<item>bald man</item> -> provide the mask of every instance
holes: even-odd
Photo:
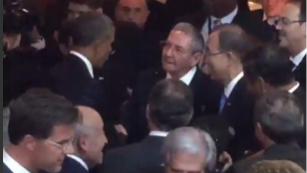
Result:
[[[81,123],[78,124],[76,128],[75,145],[74,144],[75,154],[73,155],[69,155],[64,162],[63,167],[61,173],[88,173],[90,169],[97,165],[102,163],[103,154],[102,151],[104,147],[108,141],[104,133],[104,124],[102,119],[98,112],[93,109],[89,107],[81,106],[77,106],[77,110],[78,109],[82,118]]]
[[[148,8],[146,0],[119,0],[115,10],[115,17],[116,21],[120,21],[129,22],[135,23],[139,28],[144,28],[145,24],[150,13],[149,9]]]

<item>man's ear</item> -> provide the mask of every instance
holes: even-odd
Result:
[[[23,140],[22,143],[24,143],[26,147],[29,151],[33,151],[35,147],[36,143],[36,142],[33,136],[29,135],[26,135]]]
[[[97,10],[96,8],[96,12],[100,14],[103,14],[103,9],[102,8],[98,8]]]
[[[203,53],[199,52],[195,53],[192,57],[191,62],[190,66],[191,64],[191,67],[197,66],[200,62],[202,59],[204,55]]]
[[[305,22],[300,25],[302,25],[301,28],[302,26],[302,31],[304,35],[305,38],[306,36],[306,22]]]
[[[88,147],[90,147],[88,143],[87,137],[84,135],[80,135],[76,142],[77,143],[77,147],[83,151],[87,151],[88,149]]]

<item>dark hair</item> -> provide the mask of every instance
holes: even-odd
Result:
[[[289,59],[290,53],[286,49],[279,47],[275,45],[263,45],[254,49],[246,54],[242,61],[243,63],[244,74],[251,80],[254,81],[259,77],[260,77],[267,83],[274,87],[281,87],[286,85],[290,83],[294,80],[294,76],[292,70],[292,65]]]
[[[10,141],[12,144],[17,145],[21,142],[26,135],[30,135],[38,139],[47,139],[52,133],[55,126],[60,125],[74,125],[78,120],[79,115],[77,109],[68,101],[64,98],[45,90],[34,89],[25,93],[15,101],[11,103],[9,107],[11,112],[10,117],[8,131]]]
[[[149,110],[148,114],[153,123],[161,130],[165,131],[169,131],[174,129],[180,127],[187,125],[190,121],[192,117],[193,111],[193,94],[189,87],[185,84],[178,80],[169,79],[158,82],[154,87],[151,93],[148,103]]]
[[[246,33],[242,28],[236,25],[232,24],[223,24],[214,28],[213,32],[218,32],[219,46],[221,51],[230,51],[237,54],[240,58],[244,56],[246,52],[247,52],[253,48],[254,48],[254,44],[253,42],[254,40],[249,36]]]
[[[91,45],[97,41],[104,41],[110,38],[111,37],[112,29],[113,24],[110,18],[105,15],[97,13],[93,13],[91,12],[82,15],[73,21],[73,30],[71,30],[71,35],[74,47],[75,46],[86,47]]]
[[[300,134],[304,127],[304,120],[303,116],[304,114],[302,109],[300,103],[296,97],[288,92],[276,91],[277,92],[266,93],[257,101],[255,109],[255,122],[260,124],[262,128],[265,135],[278,144],[291,142],[296,140],[298,135]]]
[[[300,9],[300,20],[304,21],[305,23],[306,21],[306,0],[301,0],[300,6],[301,4]]]
[[[102,8],[104,1],[105,0],[69,0],[70,3],[80,4],[81,5],[85,5],[91,8],[92,9],[96,10],[97,9]]]
[[[69,45],[70,34],[71,34],[73,29],[74,29],[73,25],[73,21],[69,20],[67,21],[65,21],[61,26],[58,33],[58,37],[59,43],[63,44],[67,46]]]

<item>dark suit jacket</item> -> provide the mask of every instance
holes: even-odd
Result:
[[[306,54],[304,58],[302,61],[299,65],[294,71],[294,74],[297,81],[300,82],[300,86],[306,91]]]
[[[73,55],[70,55],[64,59],[66,60],[60,64],[53,69],[52,70],[49,77],[46,79],[49,79],[48,84],[52,91],[56,93],[65,97],[76,105],[82,105],[89,106],[95,109],[105,118],[107,113],[105,107],[105,96],[102,84],[98,81],[92,78],[84,62],[79,58]]]
[[[246,32],[250,35],[263,41],[266,41],[270,39],[270,35],[267,33],[266,29],[261,21],[253,16],[249,11],[243,10],[238,10],[237,14],[234,18],[231,24],[235,24],[239,26]],[[186,16],[178,20],[181,21],[190,23],[193,25],[201,31],[202,28],[206,21],[209,20],[209,16],[210,16],[205,10],[201,10],[191,15]]]
[[[90,171],[88,171],[79,163],[73,159],[68,157],[66,157],[64,161],[62,167],[62,171],[61,169],[60,173],[87,173]]]
[[[306,103],[306,91],[305,91],[300,87],[294,91],[293,94],[294,95],[298,98],[301,103],[302,106],[305,113],[304,118],[304,127],[305,127],[302,133],[299,138],[299,144],[302,149],[306,149],[306,105],[305,107]]]
[[[13,173],[7,166],[3,163],[3,173]]]
[[[233,156],[234,160],[237,160],[244,157],[244,151],[249,150],[254,150],[258,146],[254,146],[256,142],[254,132],[253,114],[255,102],[255,96],[249,92],[247,88],[247,83],[244,77],[240,79],[233,89],[222,111],[220,116],[225,117],[230,126],[232,126],[235,132],[235,137],[231,140],[229,145],[226,150]]]
[[[306,151],[300,149],[298,145],[294,143],[287,145],[274,145],[266,149],[265,150],[263,154],[259,156],[257,156],[243,160],[235,164],[234,165],[229,171],[229,173],[246,173],[250,167],[251,166],[259,161],[266,160],[288,160],[293,162],[297,164],[303,168],[304,169],[306,169]]]
[[[161,151],[163,143],[164,137],[150,136],[143,140],[142,142],[125,147],[109,151],[104,158],[103,173],[144,173],[155,168],[160,166],[163,162],[163,156]]]
[[[157,69],[151,70],[145,72],[141,75],[137,84],[133,91],[134,91],[132,96],[130,109],[128,114],[125,118],[124,122],[124,126],[128,129],[129,133],[134,139],[129,139],[129,142],[137,142],[143,139],[148,135],[148,131],[146,115],[146,108],[149,96],[152,90],[156,83],[166,78],[167,74],[163,69]],[[212,81],[204,74],[198,69],[197,70],[189,86],[192,90],[194,95],[194,115],[193,120],[205,114],[215,114],[218,112],[219,102],[219,95],[221,88]]]

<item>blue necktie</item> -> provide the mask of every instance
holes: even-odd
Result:
[[[221,114],[224,107],[227,101],[227,98],[225,94],[223,94],[220,101],[219,114]]]

